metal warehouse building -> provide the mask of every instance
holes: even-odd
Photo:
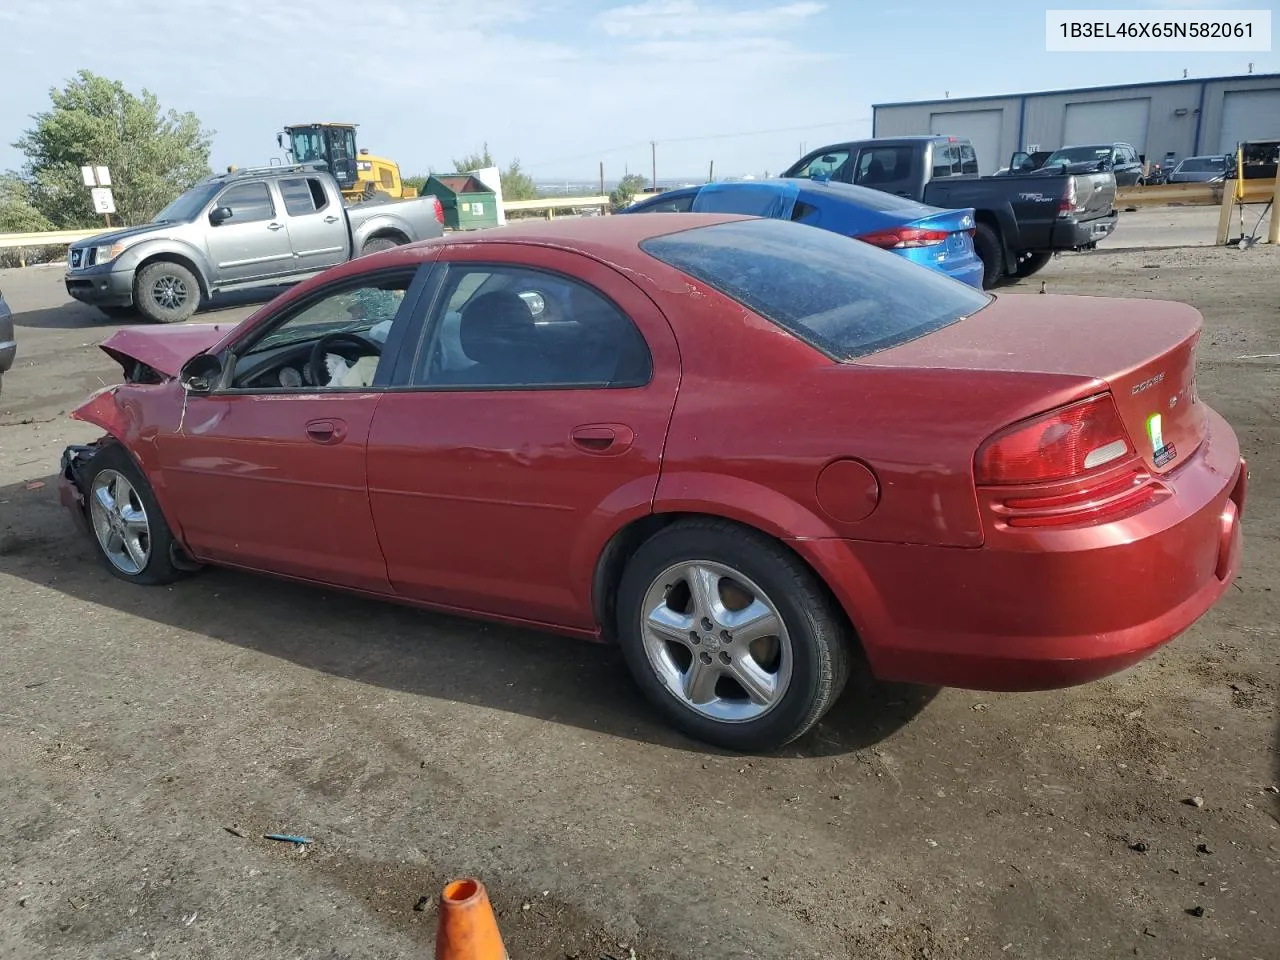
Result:
[[[1130,143],[1151,162],[1159,161],[1170,151],[1180,158],[1193,155],[1233,152],[1238,141],[1248,139],[1280,139],[1280,73],[1182,80],[974,98],[963,98],[873,105],[873,136],[938,134],[968,137],[974,144],[982,174],[989,174],[1006,165],[1015,151],[1119,141]]]

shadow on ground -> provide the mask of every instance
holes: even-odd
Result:
[[[482,706],[692,752],[715,753],[716,749],[685,738],[662,723],[631,681],[621,656],[614,647],[424,611],[260,576],[211,568],[170,588],[135,587],[110,576],[89,541],[78,533],[57,498],[57,476],[0,487],[0,573],[168,628],[202,635],[339,677],[410,694]],[[831,756],[855,751],[883,740],[912,720],[937,694],[933,688],[851,681],[846,693],[815,730],[783,751],[789,756]]]

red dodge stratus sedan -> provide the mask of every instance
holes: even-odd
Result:
[[[98,393],[72,414],[105,430],[102,440],[64,452],[62,496],[117,577],[140,584],[167,583],[206,564],[235,567],[618,643],[639,686],[669,721],[694,737],[736,750],[773,749],[810,730],[837,697],[858,662],[879,678],[994,690],[1038,690],[1088,681],[1132,665],[1195,622],[1224,592],[1239,569],[1247,469],[1231,427],[1195,393],[1199,312],[1181,303],[1057,296],[991,296],[854,240],[794,223],[731,216],[654,214],[527,224],[432,240],[361,258],[302,283],[232,328],[209,324],[122,329],[102,346],[125,367],[126,383]]]

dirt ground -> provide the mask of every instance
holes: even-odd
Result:
[[[717,753],[668,731],[645,706],[613,649],[367,602],[245,575],[212,571],[168,589],[129,588],[105,574],[55,501],[56,460],[63,445],[95,434],[64,413],[118,370],[95,346],[114,328],[61,296],[57,269],[0,274],[0,284],[18,312],[19,366],[5,379],[0,412],[0,957],[383,958],[430,955],[435,919],[430,902],[448,877],[473,874],[488,884],[512,958],[683,958],[1199,958],[1275,960],[1280,951],[1280,726],[1276,717],[1280,644],[1280,251],[1206,248],[1064,256],[1007,293],[1067,292],[1185,299],[1206,316],[1198,390],[1234,424],[1252,466],[1244,570],[1235,589],[1193,629],[1136,668],[1088,687],[1014,696],[893,686],[845,698],[815,732],[781,755],[748,759]],[[261,838],[278,830],[312,838],[303,849]],[[232,322],[249,312],[244,306],[196,318]]]

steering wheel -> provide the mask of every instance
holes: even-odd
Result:
[[[337,332],[325,336],[316,341],[309,360],[309,370],[313,384],[324,386],[328,384],[329,376],[324,361],[327,352],[340,352],[333,349],[338,343],[354,349],[358,356],[381,356],[381,345],[355,334],[347,332]]]

